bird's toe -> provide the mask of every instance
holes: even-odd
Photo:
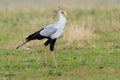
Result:
[[[44,67],[47,67],[49,65],[46,63],[44,63]]]

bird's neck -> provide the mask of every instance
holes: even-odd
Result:
[[[63,15],[59,15],[59,18],[58,23],[65,24],[66,24],[66,19]]]

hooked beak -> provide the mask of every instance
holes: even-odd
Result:
[[[65,10],[64,14],[66,17],[67,14]]]

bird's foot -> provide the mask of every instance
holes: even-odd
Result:
[[[44,63],[44,67],[47,67],[49,65],[46,63]]]
[[[55,64],[55,68],[57,69],[57,64]]]

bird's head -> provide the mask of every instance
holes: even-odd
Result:
[[[63,16],[67,15],[66,11],[62,10],[59,10],[58,13],[58,15],[63,15]]]
[[[53,18],[57,18],[55,17],[60,16],[62,15],[63,16],[67,15],[66,11],[61,9],[60,6],[58,10],[54,10],[53,13],[54,13]]]

